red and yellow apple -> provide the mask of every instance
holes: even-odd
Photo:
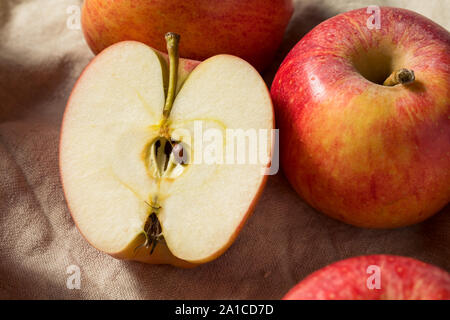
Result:
[[[288,292],[283,300],[450,300],[450,274],[439,268],[411,258],[387,255],[370,255],[351,258],[334,263],[311,274]]]
[[[171,0],[117,0],[113,1],[95,0],[85,0],[82,12],[82,25],[86,40],[94,53],[98,53],[107,47],[115,43],[126,40],[135,40],[145,43],[154,48],[161,51],[165,51],[164,34],[169,31],[176,32],[182,36],[183,42],[180,48],[180,56],[196,60],[202,60],[218,54],[230,54],[238,56],[246,60],[260,70],[266,67],[273,57],[282,40],[285,29],[293,12],[292,0],[275,0],[271,1],[253,0],[242,1],[238,0],[214,1],[208,0],[187,0],[183,1]]]
[[[262,171],[269,165],[272,145],[267,135],[267,162],[242,163],[196,161],[198,154],[202,160],[204,150],[198,146],[198,142],[210,145],[211,141],[196,133],[196,123],[200,122],[203,127],[225,135],[230,130],[271,130],[274,125],[273,110],[269,92],[262,78],[252,66],[240,58],[229,55],[218,55],[201,62],[178,60],[176,35],[168,34],[168,57],[142,43],[131,41],[120,42],[107,48],[89,64],[74,87],[64,115],[60,144],[60,171],[65,194],[72,217],[81,233],[94,247],[115,257],[157,264],[168,264],[187,267],[210,261],[224,252],[233,242],[255,205],[267,178]],[[226,144],[233,146],[227,135]]]
[[[280,130],[281,164],[287,178],[298,193],[313,207],[336,219],[361,227],[390,228],[410,225],[424,220],[442,209],[450,201],[450,33],[439,25],[414,12],[398,8],[382,7],[380,11],[380,28],[370,25],[371,13],[361,9],[341,14],[322,23],[305,36],[290,52],[279,69],[272,84],[271,93]],[[408,79],[402,79],[404,68]]]

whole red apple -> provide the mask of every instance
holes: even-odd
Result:
[[[292,0],[274,0],[270,1],[256,0],[212,0],[187,0],[183,1],[173,0],[143,0],[139,1],[127,0],[104,1],[100,0],[85,0],[81,19],[86,41],[96,55],[105,48],[117,42],[125,40],[136,40],[147,44],[160,51],[165,51],[164,34],[168,32],[175,32],[181,35],[184,41],[180,49],[180,56],[191,59],[200,60],[222,53],[236,55],[248,61],[260,70],[267,66],[270,62],[282,40],[285,29],[293,12]]]
[[[351,258],[337,262],[319,270],[310,275],[289,291],[283,300],[413,300],[450,300],[450,274],[436,267],[411,258],[386,255],[371,255]]]
[[[312,206],[332,217],[357,226],[379,228],[390,228],[410,225],[426,219],[444,207],[450,201],[450,33],[425,17],[404,9],[382,7],[379,13],[379,30],[373,23],[373,14],[361,9],[341,14],[322,23],[305,36],[290,52],[277,72],[271,90],[280,131],[281,151],[281,164],[288,179],[298,193]]]

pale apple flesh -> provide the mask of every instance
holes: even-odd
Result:
[[[435,266],[410,258],[388,255],[371,255],[351,258],[334,263],[311,274],[290,290],[283,299],[288,300],[446,300],[450,299],[450,274]]]
[[[357,226],[375,228],[392,228],[410,225],[424,220],[442,209],[450,200],[450,33],[426,18],[408,10],[382,7],[380,13],[381,29],[369,29],[366,24],[370,16],[363,8],[339,15],[320,24],[301,40],[285,59],[274,80],[271,91],[280,129],[281,165],[287,177],[297,192],[312,206],[332,217]],[[405,68],[413,71],[415,76],[413,83],[393,86],[383,85],[392,72]]]
[[[172,162],[171,170],[155,168],[154,159],[166,156],[155,150],[155,140],[191,144],[189,157],[194,158],[196,141],[183,140],[188,136],[194,137],[193,128],[196,120],[200,120],[205,128],[214,128],[222,132],[228,129],[273,129],[273,110],[268,90],[256,70],[243,60],[233,56],[221,55],[210,58],[198,65],[180,60],[178,90],[164,134],[161,129],[168,77],[167,65],[161,55],[142,43],[126,40],[103,51],[85,70],[73,91],[64,116],[60,150],[60,167],[66,198],[73,218],[84,237],[95,247],[118,258],[131,259],[152,263],[167,263],[182,266],[187,266],[212,260],[226,250],[237,234],[254,206],[266,179],[261,169],[270,165],[271,144],[267,143],[268,162],[255,164],[190,163],[186,164]],[[144,231],[153,213],[158,217],[161,240],[154,246],[141,246],[145,241]],[[189,67],[196,67],[188,76]],[[178,133],[188,132],[186,137]]]

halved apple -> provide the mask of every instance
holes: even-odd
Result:
[[[214,56],[199,64],[188,60],[178,59],[177,49],[178,37],[172,33],[167,35],[169,57],[139,42],[129,41],[119,43],[108,48],[95,58],[83,73],[72,92],[64,116],[60,146],[60,169],[66,198],[73,218],[81,233],[96,248],[118,258],[130,259],[151,263],[162,263],[180,266],[191,266],[212,260],[225,251],[235,238],[259,197],[266,179],[263,170],[269,166],[273,146],[270,134],[265,142],[267,158],[263,161],[239,163],[215,161],[193,161],[205,159],[203,152],[211,141],[194,131],[200,126],[203,133],[209,129],[224,136],[231,130],[265,130],[270,132],[274,125],[273,109],[267,87],[255,69],[238,57],[227,55]],[[225,139],[223,145],[228,147],[235,142]]]

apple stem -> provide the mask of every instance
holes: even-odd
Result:
[[[392,72],[392,74],[384,81],[383,85],[388,86],[395,86],[399,84],[405,85],[408,84],[413,83],[415,80],[415,75],[414,71],[410,69],[403,68]]]
[[[177,83],[178,72],[179,56],[178,49],[180,38],[179,34],[174,33],[170,32],[165,35],[165,37],[169,59],[169,84],[165,104],[163,111],[163,115],[165,120],[167,120],[170,114],[173,104],[175,98]]]

